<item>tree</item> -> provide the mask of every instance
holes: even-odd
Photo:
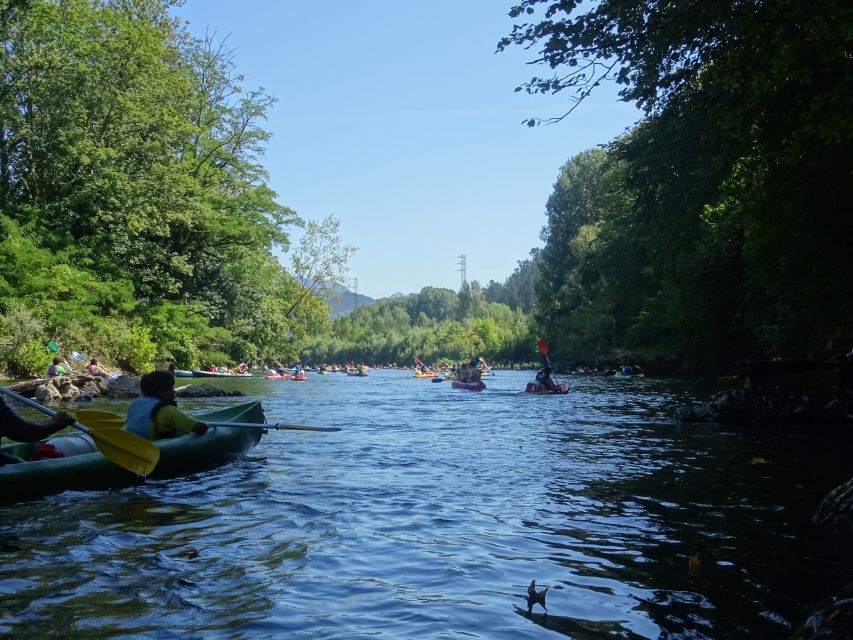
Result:
[[[512,308],[519,309],[526,314],[533,313],[537,303],[536,288],[539,276],[540,262],[540,248],[533,248],[530,252],[530,258],[518,262],[514,272],[501,284],[491,280],[484,292],[486,301],[506,304]]]
[[[424,287],[419,293],[409,298],[408,313],[413,318],[417,318],[421,312],[430,318],[442,321],[456,316],[459,304],[459,299],[456,293],[446,288]]]
[[[328,299],[338,295],[338,291],[348,283],[348,261],[358,248],[343,244],[339,234],[340,228],[340,221],[330,215],[321,222],[309,221],[291,260],[291,268],[300,287],[300,291],[289,306],[288,313],[292,313],[311,296]]]
[[[486,301],[482,287],[477,280],[463,283],[458,294],[457,318],[462,319],[469,317],[476,318],[480,316]]]
[[[610,79],[621,85],[621,96],[646,110],[647,120],[610,147],[611,156],[623,166],[621,192],[628,206],[610,211],[601,220],[592,261],[606,288],[587,302],[604,302],[605,290],[614,305],[614,346],[646,341],[683,354],[687,361],[715,367],[738,356],[803,356],[849,330],[853,301],[834,284],[853,277],[845,239],[853,236],[853,219],[845,213],[853,194],[849,149],[853,136],[849,105],[853,100],[853,77],[849,53],[853,44],[853,5],[836,0],[816,6],[801,0],[772,0],[760,3],[722,2],[713,3],[601,2],[581,10],[580,3],[525,0],[513,6],[510,16],[532,16],[544,9],[541,21],[518,25],[499,45],[541,46],[536,61],[554,69],[554,77],[533,79],[521,88],[533,93],[571,91],[573,104],[563,118],[599,84]],[[550,302],[568,300],[580,310],[590,289],[574,280],[546,283]],[[544,259],[562,275],[570,246],[568,241]],[[556,235],[570,241],[568,227]],[[628,257],[635,269],[623,269]],[[595,303],[596,315],[607,309]]]

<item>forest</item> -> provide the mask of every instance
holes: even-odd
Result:
[[[206,362],[296,357],[300,339],[330,323],[322,288],[337,280],[353,248],[340,244],[336,219],[305,225],[291,209],[278,203],[262,162],[269,135],[261,125],[274,100],[260,89],[244,89],[232,52],[221,41],[191,38],[168,13],[171,3],[159,0],[97,1],[0,1],[1,73],[0,110],[0,367],[13,377],[43,374],[53,354],[46,346],[51,339],[64,349],[95,356],[126,371],[143,371],[170,359],[187,368]],[[280,264],[276,252],[292,250],[289,271]],[[291,248],[292,231],[302,226],[304,234],[299,246]]]
[[[347,262],[355,248],[342,243],[336,219],[307,224],[270,189],[262,158],[270,137],[262,125],[275,100],[261,89],[245,88],[232,51],[214,38],[193,39],[169,13],[169,0],[0,0],[0,73],[0,370],[21,378],[43,372],[52,356],[48,341],[138,372],[172,359],[182,368],[241,360],[409,362],[413,358],[455,361],[476,353],[511,363],[536,359],[536,338],[546,338],[559,365],[610,362],[628,356],[675,371],[722,372],[741,359],[805,358],[853,337],[851,174],[853,4],[836,0],[704,3],[602,2],[581,11],[579,3],[524,0],[509,9],[516,24],[497,48],[526,47],[549,72],[516,89],[532,93],[564,93],[570,106],[560,119],[526,119],[527,126],[556,126],[603,81],[616,81],[623,99],[642,107],[646,116],[622,137],[567,159],[544,206],[542,241],[503,283],[463,283],[459,291],[429,287],[416,294],[382,300],[333,321],[326,298],[346,281]]]
[[[744,359],[802,359],[834,347],[853,348],[853,263],[848,256],[853,235],[851,149],[853,90],[853,4],[832,0],[817,5],[799,0],[769,0],[765,2],[601,2],[581,11],[580,3],[524,0],[513,7],[510,15],[521,20],[498,47],[527,46],[549,73],[516,89],[533,93],[566,93],[570,105],[563,119],[605,79],[620,85],[620,96],[644,109],[645,118],[618,140],[568,159],[547,203],[538,285],[537,323],[558,352],[582,360],[623,350],[688,371],[721,371]],[[549,124],[530,117],[527,126]]]

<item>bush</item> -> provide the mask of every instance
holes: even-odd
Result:
[[[31,340],[19,345],[2,349],[2,355],[6,369],[11,376],[18,377],[31,377],[44,376],[52,360],[53,354],[41,341]]]
[[[151,338],[150,329],[137,324],[117,342],[121,355],[117,358],[121,367],[137,374],[153,370],[157,348]]]

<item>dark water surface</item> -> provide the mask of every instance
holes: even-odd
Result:
[[[782,638],[853,572],[849,557],[814,536],[807,518],[826,491],[853,474],[850,445],[804,435],[733,434],[711,427],[677,427],[668,422],[675,406],[691,398],[704,398],[708,390],[688,381],[573,377],[569,396],[541,397],[520,394],[531,373],[498,371],[483,393],[453,390],[448,382],[414,379],[410,372],[380,371],[367,378],[313,374],[307,383],[258,379],[214,382],[262,400],[269,420],[344,427],[342,433],[270,432],[242,462],[189,478],[147,484],[117,492],[67,493],[29,503],[0,507],[0,636],[19,638],[564,638]],[[525,591],[532,578],[548,588],[548,617],[526,615]],[[232,405],[234,397],[183,402],[182,408],[195,412]],[[123,411],[127,403],[98,402],[93,408]],[[688,570],[689,556],[699,557],[699,570]]]

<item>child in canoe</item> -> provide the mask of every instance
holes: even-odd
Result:
[[[208,425],[180,411],[177,407],[175,397],[175,378],[169,371],[153,371],[142,376],[140,383],[142,395],[131,404],[128,410],[126,425],[127,430],[150,440],[175,437],[185,435],[191,432],[202,436],[207,430]]]

